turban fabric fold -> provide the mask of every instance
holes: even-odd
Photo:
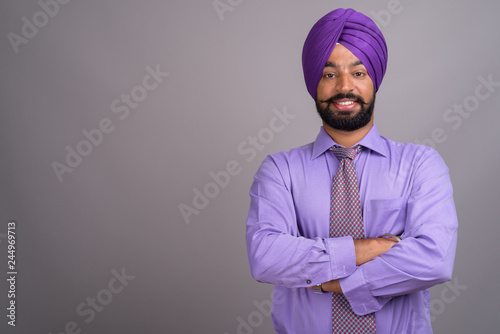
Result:
[[[312,28],[308,35],[304,44],[302,55],[302,62],[305,81],[309,94],[315,99],[318,85],[321,79],[324,67],[337,43],[341,44],[353,53],[363,64],[366,68],[369,75],[373,82],[375,91],[377,92],[385,73],[387,65],[387,46],[382,33],[374,22],[367,16],[352,9],[345,9],[339,8],[323,16]]]

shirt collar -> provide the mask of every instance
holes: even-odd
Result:
[[[361,145],[387,158],[387,149],[386,149],[375,125],[373,125],[369,132],[360,140],[357,144]],[[312,160],[316,158],[322,154],[334,145],[337,145],[324,129],[322,126],[318,135],[314,143],[313,142]]]

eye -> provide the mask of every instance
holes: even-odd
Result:
[[[353,74],[357,77],[361,77],[365,74],[362,72],[356,72]]]
[[[335,74],[333,73],[326,73],[325,75],[324,73],[324,78],[334,78],[335,76]]]

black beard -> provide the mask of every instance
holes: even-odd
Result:
[[[319,115],[324,122],[331,127],[338,130],[353,131],[363,127],[369,123],[372,117],[375,101],[375,92],[370,103],[366,103],[362,97],[351,93],[346,94],[338,94],[324,101],[319,101],[316,97],[316,107]],[[330,106],[334,100],[343,99],[345,98],[350,99],[354,99],[361,105],[361,109],[355,116],[349,116],[340,112],[341,116],[337,116],[330,108]],[[325,108],[321,108],[321,103],[327,103]]]

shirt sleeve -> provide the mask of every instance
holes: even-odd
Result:
[[[347,276],[353,273],[356,267],[356,263],[353,239],[349,236],[335,239],[323,238],[306,238],[300,235],[295,210],[290,181],[286,164],[282,160],[280,169],[275,157],[268,156],[263,162],[256,174],[250,192],[251,202],[247,222],[246,240],[251,272],[253,277],[260,282],[280,285],[292,288],[310,286]]]
[[[361,315],[377,311],[385,305],[392,297],[427,289],[437,284],[450,280],[452,273],[456,247],[458,226],[456,212],[452,195],[453,191],[447,168],[444,162],[437,152],[429,148],[414,173],[413,184],[407,204],[405,228],[401,241],[393,246],[389,251],[358,267],[352,275],[339,280],[343,291],[353,310],[356,314]]]

